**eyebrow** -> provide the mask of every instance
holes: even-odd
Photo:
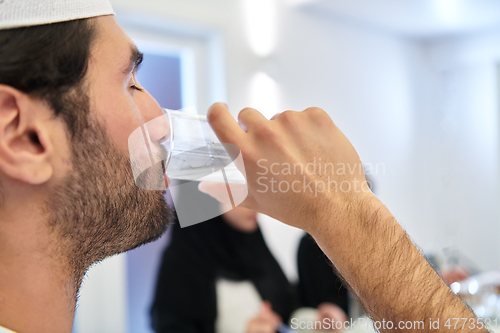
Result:
[[[137,70],[142,62],[144,57],[143,53],[139,51],[135,45],[131,45],[130,48],[130,56],[129,63],[127,67],[124,71],[125,74],[127,74],[133,71],[133,70]]]

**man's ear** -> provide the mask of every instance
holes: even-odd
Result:
[[[53,147],[50,141],[49,134],[50,130],[49,125],[51,110],[44,102],[33,98],[9,86],[0,84],[0,172],[10,178],[29,184],[35,185],[47,182],[53,176],[53,167],[51,162]]]

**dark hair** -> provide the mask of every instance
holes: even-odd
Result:
[[[70,132],[73,136],[77,121],[83,115],[75,115],[73,108],[67,108],[67,95],[77,88],[81,88],[88,66],[91,46],[96,34],[95,25],[91,18],[37,26],[0,30],[0,84],[8,85],[30,95],[35,98],[39,98],[47,102],[54,111],[56,116],[61,116],[67,124]]]

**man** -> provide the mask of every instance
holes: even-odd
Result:
[[[165,229],[169,214],[160,191],[141,190],[135,185],[128,156],[128,135],[142,123],[161,115],[161,109],[150,95],[135,83],[135,72],[142,58],[132,42],[119,27],[112,15],[112,9],[106,1],[43,1],[6,1],[0,3],[0,110],[0,325],[17,332],[71,332],[77,292],[86,269],[93,263],[111,255],[122,252],[159,237]],[[66,22],[25,27],[38,19],[44,22]],[[81,20],[64,21],[68,17],[93,17],[96,13],[100,17]],[[63,16],[57,18],[59,8]]]
[[[159,191],[148,192],[135,187],[127,153],[127,138],[136,127],[160,115],[160,109],[152,97],[135,82],[135,71],[142,57],[116,22],[106,0],[3,0],[0,6],[0,79],[0,326],[22,333],[71,332],[77,292],[86,269],[94,262],[154,239],[163,232],[170,215]],[[441,319],[441,331],[444,320],[450,318],[469,318],[468,327],[478,327],[475,317],[428,265],[384,205],[369,192],[351,190],[327,192],[317,196],[306,190],[282,192],[262,191],[257,181],[261,166],[287,162],[306,164],[319,157],[330,163],[359,164],[358,154],[323,110],[312,108],[300,113],[286,112],[268,121],[257,110],[247,109],[239,114],[240,128],[223,104],[216,104],[210,109],[209,120],[222,142],[236,144],[241,148],[248,177],[249,195],[244,205],[306,230],[312,235],[359,297],[375,320],[426,320],[424,331],[431,331],[426,321]],[[276,176],[278,180],[293,185],[304,177],[313,181],[323,181],[324,174],[310,171],[304,176],[285,173]],[[335,180],[358,186],[364,183],[364,176],[361,170],[354,174],[336,176]]]

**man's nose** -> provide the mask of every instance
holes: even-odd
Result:
[[[135,99],[136,104],[138,107],[145,123],[155,118],[163,115],[162,109],[158,103],[154,98],[146,89],[141,92],[136,94]]]
[[[144,91],[139,94],[142,96],[136,98],[136,103],[140,111],[146,128],[149,134],[151,142],[163,141],[169,137],[170,133],[170,125],[167,117],[158,103],[145,89]]]

